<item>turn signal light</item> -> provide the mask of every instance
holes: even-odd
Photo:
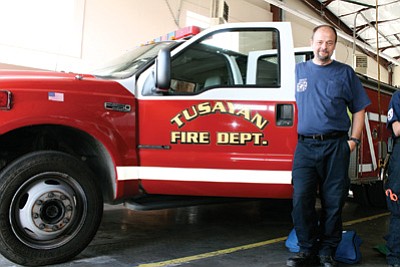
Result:
[[[11,107],[11,92],[7,91],[0,90],[0,109],[5,109],[9,110]]]

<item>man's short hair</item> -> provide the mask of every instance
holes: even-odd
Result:
[[[313,40],[315,32],[319,29],[322,28],[327,27],[325,28],[329,28],[334,32],[335,36],[335,44],[337,41],[337,33],[336,29],[332,26],[331,25],[323,24],[324,25],[320,25],[318,26],[313,29],[312,40]]]

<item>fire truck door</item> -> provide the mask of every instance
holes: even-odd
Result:
[[[294,58],[292,53],[282,53],[284,43],[277,38],[285,34],[274,28],[260,28],[258,29],[231,29],[227,32],[222,32],[200,39],[173,56],[171,70],[172,83],[169,92],[162,95],[143,95],[139,100],[139,138],[140,176],[144,188],[148,193],[159,194],[169,194],[256,197],[291,197],[291,170],[292,158],[297,140],[296,128],[293,79],[282,75],[293,75],[294,65]]]

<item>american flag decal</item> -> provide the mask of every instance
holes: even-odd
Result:
[[[54,101],[63,102],[64,100],[64,94],[62,93],[52,92],[48,92],[48,100],[50,101]]]

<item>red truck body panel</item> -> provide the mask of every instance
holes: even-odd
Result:
[[[141,145],[166,145],[169,149],[141,149],[139,153],[142,166],[148,167],[152,166],[160,168],[160,172],[173,168],[186,168],[194,172],[201,172],[200,177],[188,174],[182,183],[172,180],[154,180],[150,177],[142,177],[142,185],[150,194],[162,194],[165,189],[170,194],[185,194],[211,196],[290,198],[292,192],[290,182],[281,179],[279,172],[290,173],[293,155],[297,140],[296,125],[289,127],[276,127],[276,105],[280,102],[270,101],[206,101],[202,100],[194,101],[156,101],[146,100],[139,103],[139,126],[142,130],[139,134],[139,141]],[[270,171],[272,177],[266,177],[265,181],[259,180],[249,172],[243,173],[250,176],[242,178],[249,183],[235,182],[235,178],[231,177],[228,170]],[[240,110],[228,110],[235,105],[251,108]],[[258,128],[254,118],[263,118],[257,123],[262,129]],[[155,115],[154,111],[160,111],[160,106],[163,110]],[[181,114],[186,112],[187,119]]]

